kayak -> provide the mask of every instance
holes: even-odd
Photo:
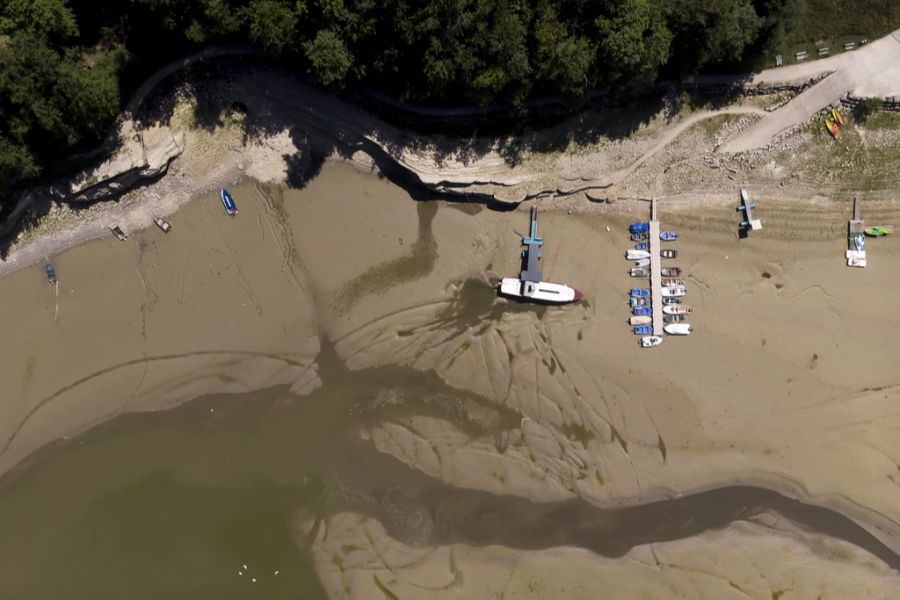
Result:
[[[873,226],[864,230],[865,234],[871,237],[881,237],[893,233],[893,226]]]
[[[835,122],[839,127],[844,125],[844,120],[842,115],[837,108],[832,108],[831,113],[832,117]]]
[[[236,204],[232,196],[228,190],[223,187],[220,192],[220,196],[224,207],[226,212],[229,216],[233,216],[237,215],[238,211]]]
[[[840,139],[840,131],[839,127],[831,117],[826,117],[824,122],[826,128],[829,132],[836,140]]]

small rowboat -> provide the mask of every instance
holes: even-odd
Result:
[[[665,277],[678,277],[681,273],[681,269],[678,267],[667,267],[660,270],[661,275]]]
[[[648,250],[649,248],[649,243],[645,242],[640,242],[636,244],[635,245],[635,249],[638,250]]]
[[[672,323],[664,326],[665,333],[672,335],[690,335],[692,328],[690,324],[686,323]]]
[[[673,231],[661,231],[660,234],[660,239],[663,241],[673,241],[677,240],[677,232]]]
[[[652,308],[648,306],[638,306],[632,309],[633,315],[638,316],[652,316]]]
[[[685,305],[666,305],[662,307],[662,309],[664,314],[669,315],[688,314],[692,312],[692,307]]]
[[[635,335],[647,335],[652,334],[653,330],[652,326],[648,325],[639,325],[632,328]]]
[[[642,268],[631,268],[629,272],[631,277],[649,277],[649,270]]]
[[[158,217],[153,217],[153,221],[160,229],[166,233],[170,231],[171,227],[170,223]]]
[[[826,117],[824,121],[826,128],[833,137],[837,140],[839,140],[841,135],[839,125],[830,117]]]
[[[630,317],[629,324],[633,326],[638,325],[646,325],[651,324],[652,320],[652,316],[644,315],[634,316]]]
[[[650,290],[645,288],[632,288],[630,291],[630,296],[637,298],[650,298]]]
[[[228,190],[223,187],[220,192],[220,195],[222,202],[227,214],[230,216],[235,216],[239,213],[235,202],[232,196]]]
[[[673,315],[664,315],[663,318],[664,323],[674,323],[683,321],[686,319],[686,315],[682,314],[675,314]]]
[[[833,119],[835,123],[839,126],[844,126],[844,121],[843,116],[837,108],[832,108],[831,113]]]
[[[665,278],[661,280],[662,285],[666,287],[681,287],[685,286],[684,280],[680,279]]]
[[[626,259],[631,260],[650,259],[650,255],[649,251],[630,249],[626,251]]]
[[[637,242],[641,241],[645,241],[649,239],[649,234],[644,232],[642,233],[632,233],[631,236],[631,240]]]
[[[645,222],[637,222],[631,224],[629,228],[629,232],[633,234],[638,233],[645,233],[649,232],[649,223]]]
[[[676,297],[663,297],[662,300],[664,307],[666,306],[681,305],[681,299]]]
[[[110,231],[121,241],[127,240],[128,236],[118,225],[114,225],[109,227]]]
[[[640,259],[636,261],[635,262],[635,267],[649,267],[650,263],[650,259],[648,258],[646,259]]]
[[[638,307],[647,307],[648,299],[645,297],[637,298],[639,297],[629,297],[629,306],[633,308]]]
[[[677,258],[677,250],[671,249],[663,249],[660,251],[660,255],[662,258],[671,259]]]
[[[51,285],[55,285],[57,282],[57,278],[53,264],[48,262],[45,267],[45,270],[48,281]]]

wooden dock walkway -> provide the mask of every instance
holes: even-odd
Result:
[[[660,254],[661,247],[660,226],[657,215],[656,199],[654,197],[651,201],[651,219],[649,223],[650,278],[653,334],[662,336],[664,331],[662,304],[661,264],[662,260]]]

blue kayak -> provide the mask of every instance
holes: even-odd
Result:
[[[235,216],[238,212],[235,202],[233,198],[228,190],[222,187],[220,194],[221,199],[224,206],[227,214],[231,216]]]
[[[633,309],[633,315],[638,316],[652,316],[652,308],[648,306],[639,306],[634,308]]]
[[[635,245],[635,249],[638,250],[649,250],[649,243],[645,242],[640,242]]]
[[[677,232],[673,231],[661,231],[660,234],[660,239],[663,241],[675,241],[677,238]]]
[[[652,334],[653,330],[652,326],[648,325],[641,325],[633,327],[633,333],[636,335],[648,335]]]
[[[649,231],[649,224],[645,222],[631,223],[629,230],[631,234],[640,233],[645,233]]]
[[[645,288],[632,288],[629,294],[633,297],[640,298],[648,298],[650,295],[650,290]]]

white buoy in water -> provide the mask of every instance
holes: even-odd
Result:
[[[254,583],[256,582],[256,578],[252,578],[252,582]]]
[[[278,569],[277,571],[276,569],[273,574],[274,575],[278,575],[279,573]]]

